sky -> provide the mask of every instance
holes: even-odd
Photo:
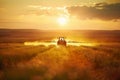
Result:
[[[120,0],[0,0],[0,28],[15,29],[33,29],[50,30],[54,30],[59,29],[76,30],[80,29],[81,30],[120,30]]]

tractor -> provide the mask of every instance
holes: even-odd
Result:
[[[57,40],[57,45],[66,46],[67,44],[67,42],[66,42],[64,37],[59,37],[58,42]]]

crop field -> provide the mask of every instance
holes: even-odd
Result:
[[[69,31],[61,30],[57,31],[53,30],[54,31],[40,30],[16,30],[10,29],[12,30],[6,29],[1,29],[0,32],[0,80],[120,80],[120,31],[115,31],[95,30],[72,30],[74,31],[67,30]],[[79,42],[79,44],[84,44],[82,45],[73,45],[73,44],[65,46],[59,46],[55,45],[58,43],[51,44],[52,40],[56,39],[61,36],[64,36],[66,40],[68,39],[73,41],[71,42]],[[45,46],[47,45],[42,44],[38,45],[25,45],[26,42],[30,42],[34,44],[35,41],[39,43],[42,42],[46,42],[50,44],[50,45]]]

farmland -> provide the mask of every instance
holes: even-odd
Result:
[[[0,32],[0,80],[120,80],[120,75],[119,77],[120,71],[120,31],[118,30],[114,31],[100,30],[49,30],[51,31],[45,30],[29,30],[23,29],[19,30],[11,29],[12,30],[6,29],[1,29]],[[87,43],[96,44],[93,46],[86,46],[88,45],[83,46],[83,45],[79,46],[69,45],[65,47],[66,46],[58,46],[54,45],[44,46],[46,45],[30,46],[24,45],[24,42],[30,41],[29,42],[37,41],[41,42],[43,41],[47,41],[49,42],[56,38],[60,37],[58,36],[65,36],[67,40],[68,39],[75,41],[78,41],[82,43],[86,42]]]

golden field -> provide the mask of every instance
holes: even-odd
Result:
[[[67,31],[52,31],[32,30],[7,30],[4,29],[0,30],[0,80],[120,80],[120,35],[120,31],[91,31],[87,30]],[[24,45],[24,42],[31,41],[39,41],[39,42],[43,41],[47,41],[49,42],[55,38],[59,37],[60,36],[65,36],[65,37],[74,41],[78,41],[82,43],[91,43],[91,44],[95,43],[97,45],[91,46],[83,45],[77,46],[73,45],[63,46],[50,45],[48,46],[42,45],[32,46]]]

